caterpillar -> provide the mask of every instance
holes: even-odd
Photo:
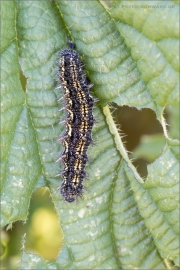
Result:
[[[60,192],[66,202],[72,202],[79,197],[82,197],[84,187],[83,186],[83,181],[86,177],[85,167],[88,160],[87,154],[87,150],[92,140],[92,128],[95,122],[92,111],[93,106],[96,101],[90,94],[90,90],[93,86],[90,82],[85,71],[83,70],[84,64],[80,59],[79,54],[75,49],[75,44],[70,40],[68,40],[68,48],[63,49],[60,53],[60,59],[58,65],[58,77],[63,93],[62,99],[64,100],[64,106],[61,110],[65,110],[66,116],[63,122],[65,126],[65,131],[61,137],[60,140],[63,146],[63,151],[58,160],[65,166],[60,174],[64,178],[60,188]]]

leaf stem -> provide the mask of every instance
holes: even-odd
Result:
[[[109,129],[111,133],[114,137],[114,139],[117,149],[120,153],[124,159],[127,163],[127,164],[134,174],[135,177],[140,184],[144,183],[143,179],[141,178],[136,169],[129,158],[126,150],[120,137],[116,126],[112,116],[108,105],[107,105],[103,108],[103,112],[106,118],[107,123],[109,127]]]
[[[161,123],[163,128],[164,134],[164,135],[168,140],[169,138],[167,131],[165,117],[164,119],[163,114],[161,114]]]
[[[168,269],[172,269],[173,267],[172,263],[169,259],[165,258],[164,257],[164,262],[167,268]]]

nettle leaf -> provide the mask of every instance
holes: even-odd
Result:
[[[25,219],[28,213],[28,209],[30,198],[34,185],[41,173],[41,165],[38,152],[36,137],[31,118],[25,105],[25,96],[19,78],[18,51],[15,33],[14,29],[15,25],[14,10],[14,3],[10,1],[2,5],[2,12],[5,13],[10,9],[8,18],[5,18],[3,28],[2,39],[3,51],[1,52],[2,56],[2,80],[1,84],[2,90],[2,101],[1,105],[2,111],[2,161],[1,165],[2,171],[1,194],[1,220],[2,226],[4,225],[20,219]],[[8,34],[6,37],[6,30]]]
[[[170,137],[174,139],[179,139],[179,131],[180,127],[179,116],[179,106],[177,105],[175,106],[167,106],[166,111],[167,109],[167,111],[170,115]]]
[[[152,4],[151,1],[138,1],[134,2],[134,8],[131,8],[131,1],[119,1],[117,4],[116,2],[111,10],[111,15],[116,21],[117,28],[123,37],[128,48],[130,48],[132,57],[137,64],[137,67],[147,87],[147,90],[153,100],[158,107],[161,106],[163,107],[168,104],[179,104],[179,60],[178,62],[179,55],[178,51],[179,45],[179,40],[178,5],[170,1],[154,1]],[[165,6],[165,8],[161,8],[159,7]],[[156,5],[158,8],[154,8]]]
[[[178,31],[178,7],[176,2],[164,2],[174,7],[170,9],[142,8],[124,8],[123,5],[131,3],[140,4],[136,1],[114,2],[111,9],[98,1],[62,1],[53,2],[43,1],[2,1],[2,48],[1,52],[2,64],[2,179],[1,191],[2,226],[11,226],[14,221],[19,220],[26,221],[31,195],[35,189],[44,185],[48,186],[64,233],[65,244],[56,261],[48,261],[35,254],[30,254],[23,251],[21,265],[21,269],[143,269],[170,269],[171,261],[178,265],[178,197],[178,140],[173,140],[168,137],[165,121],[162,114],[167,104],[173,105],[178,103],[178,61],[177,57]],[[90,163],[86,168],[90,178],[85,183],[86,190],[83,199],[71,204],[63,203],[58,188],[62,180],[55,176],[61,171],[61,166],[55,162],[61,151],[61,146],[56,142],[63,129],[58,122],[65,117],[58,109],[61,105],[57,101],[63,91],[56,88],[57,61],[59,57],[58,52],[66,46],[66,36],[73,38],[86,66],[88,74],[94,84],[93,93],[100,100],[93,112],[99,123],[93,129],[93,136],[98,142],[89,149]],[[148,175],[145,182],[136,171],[124,147],[108,106],[108,102],[115,102],[119,105],[135,106],[137,108],[150,108],[154,110],[163,127],[166,144],[161,154],[155,162],[148,166]],[[25,93],[20,81],[21,71],[27,80]],[[153,5],[162,3],[153,1]]]

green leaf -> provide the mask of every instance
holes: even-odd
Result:
[[[179,147],[179,142],[169,141],[164,150],[161,156],[152,164],[148,166],[148,176],[146,180],[144,185],[138,186],[133,176],[129,171],[129,169],[125,169],[128,175],[131,182],[131,186],[141,215],[144,219],[146,225],[149,229],[154,239],[154,242],[159,251],[161,256],[169,258],[170,260],[174,260],[177,265],[179,265],[179,242],[178,238],[179,232],[179,216],[178,212],[179,206],[179,160],[177,155]]]
[[[1,3],[3,13],[2,48],[1,52],[2,64],[2,182],[1,190],[2,224],[11,226],[14,221],[27,219],[29,204],[32,193],[36,188],[46,185],[49,189],[64,233],[65,242],[64,247],[55,261],[48,261],[35,254],[29,254],[23,251],[20,269],[88,269],[133,269],[170,269],[169,265],[174,263],[178,266],[178,204],[177,200],[178,190],[178,141],[169,138],[162,112],[167,104],[178,104],[178,66],[177,47],[179,35],[177,30],[178,8],[176,2],[163,2],[174,7],[170,10],[166,9],[138,8],[133,9],[121,7],[126,4],[140,3],[136,1],[115,2],[111,9],[97,1],[63,1],[56,2],[42,1],[5,1]],[[93,136],[98,142],[87,151],[92,162],[86,167],[90,178],[85,183],[84,197],[77,202],[70,204],[64,203],[57,189],[62,181],[57,175],[61,170],[61,166],[56,162],[62,147],[56,142],[63,129],[58,123],[65,115],[57,110],[63,105],[58,103],[62,90],[56,87],[55,79],[59,51],[66,46],[66,36],[73,39],[82,58],[89,76],[94,84],[93,93],[100,100],[93,112],[99,123],[93,128]],[[163,128],[166,145],[162,153],[155,162],[148,166],[148,175],[145,183],[134,167],[123,144],[108,107],[103,105],[113,101],[120,105],[134,106],[138,108],[150,108],[154,110]],[[26,80],[26,91],[24,92],[19,79],[22,72]]]
[[[122,1],[115,4],[114,5],[111,11],[111,16],[116,20],[116,24],[125,41],[125,43],[131,51],[132,58],[136,61],[138,70],[141,74],[141,77],[144,81],[152,99],[155,100],[156,105],[163,107],[168,104],[179,104],[179,96],[178,92],[179,78],[178,72],[179,72],[178,50],[179,44],[179,25],[178,21],[179,17],[178,12],[178,6],[171,1],[148,1],[134,2],[134,8],[131,1]],[[165,6],[165,8],[154,8],[154,6]],[[168,9],[168,5],[172,7]]]
[[[166,110],[169,115],[169,131],[170,137],[174,139],[178,139],[178,140],[180,139],[180,135],[179,130],[180,130],[179,113],[179,106],[175,105],[177,106],[173,105],[175,106],[167,106]]]
[[[178,239],[179,231],[179,195],[179,148],[180,142],[177,140],[167,140],[167,143],[161,155],[155,162],[148,166],[148,175],[144,184],[141,184],[141,180],[135,169],[128,158],[121,140],[116,129],[115,125],[110,124],[110,131],[114,135],[117,148],[121,153],[125,161],[124,169],[127,177],[130,182],[130,185],[139,211],[144,220],[146,226],[150,231],[157,249],[163,258],[167,258],[175,262],[175,264],[179,265],[179,243]],[[105,107],[104,112],[106,114],[107,120],[110,123],[111,117],[109,111]]]
[[[13,1],[9,1],[9,2],[2,4],[1,5],[1,20],[2,24],[1,31],[1,53],[11,44],[13,40],[15,40],[16,35],[15,28],[15,6]]]
[[[115,185],[113,197],[112,211],[113,223],[113,229],[115,240],[116,246],[116,250],[123,269],[165,269],[165,266],[160,257],[153,241],[151,234],[149,234],[147,228],[143,219],[139,212],[130,183],[125,171],[126,163],[122,162],[120,167]]]
[[[73,266],[72,260],[69,253],[68,249],[65,246],[61,252],[61,256],[58,256],[56,262],[50,261],[45,260],[39,256],[35,254],[30,254],[25,252],[25,251],[23,252],[22,261],[20,268],[20,269],[24,270],[22,269],[59,269],[59,267],[63,268],[64,269],[75,269],[74,264]]]
[[[14,131],[13,137],[11,141],[8,158],[5,168],[6,169],[5,173],[6,179],[2,188],[2,194],[1,198],[2,212],[1,220],[2,226],[8,223],[21,219],[26,219],[28,213],[28,209],[30,201],[30,197],[38,178],[42,174],[36,138],[30,117],[25,106],[20,115]]]

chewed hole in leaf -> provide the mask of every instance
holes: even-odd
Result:
[[[2,255],[1,260],[1,268],[4,269],[18,269],[18,267],[21,257],[21,250],[22,246],[21,242],[22,238],[26,231],[26,229],[24,225],[23,226],[23,222],[17,221],[12,224],[12,228],[10,229],[8,229],[8,224],[1,232],[1,241],[5,247],[6,248],[5,253],[6,254],[0,254]],[[3,252],[3,250],[0,251]]]
[[[43,257],[43,258],[52,260],[56,258],[63,244],[63,234],[61,229],[59,225],[58,218],[55,211],[54,206],[51,200],[49,190],[46,188],[40,188],[34,192],[31,202],[29,218],[27,224],[27,231],[26,242],[25,247],[26,251],[36,253]]]
[[[6,257],[7,253],[7,246],[8,240],[9,240],[7,236],[7,231],[6,233],[3,229],[3,231],[1,231],[1,242],[0,251],[1,249],[0,254],[0,256],[1,260]]]
[[[25,93],[26,89],[27,79],[24,75],[22,71],[20,71],[20,79],[22,87]]]
[[[29,216],[26,224],[23,224],[23,222],[14,222],[12,230],[6,231],[9,241],[7,245],[9,259],[13,261],[13,257],[18,258],[14,261],[11,269],[17,268],[18,263],[16,262],[20,260],[22,244],[22,237],[26,232],[25,241],[25,249],[27,252],[39,254],[41,256],[46,259],[54,260],[57,256],[63,244],[63,234],[61,229],[59,225],[58,218],[55,211],[54,206],[51,200],[49,190],[46,188],[40,188],[35,191],[33,195],[31,200]],[[4,265],[6,262],[5,257],[4,259]],[[11,268],[6,267],[5,269],[9,269]]]
[[[115,122],[119,127],[119,134],[123,137],[123,141],[131,159],[136,168],[139,173],[143,178],[147,176],[147,165],[157,159],[161,152],[164,146],[165,140],[163,135],[163,131],[162,127],[160,123],[156,118],[155,114],[152,110],[148,109],[137,110],[136,108],[132,108],[125,106],[121,107],[115,106],[115,111],[114,109],[113,115]]]

